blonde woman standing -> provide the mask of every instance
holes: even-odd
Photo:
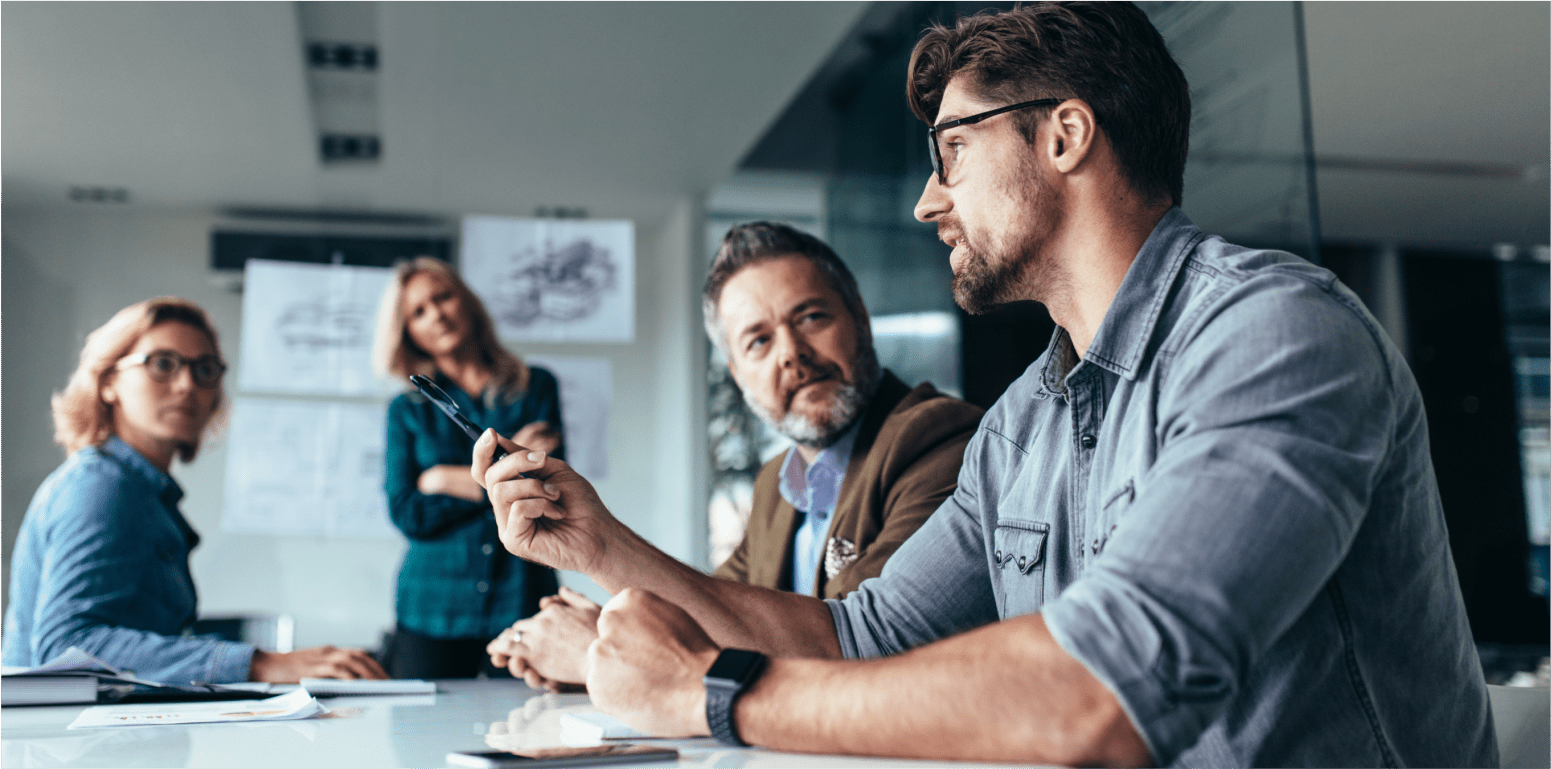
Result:
[[[385,678],[382,668],[362,650],[321,647],[286,653],[264,652],[246,643],[183,635],[197,617],[197,597],[187,558],[200,539],[177,508],[183,491],[169,473],[174,458],[192,462],[204,437],[225,415],[221,384],[226,366],[220,355],[215,328],[202,308],[184,299],[164,297],[130,305],[90,334],[66,389],[52,398],[56,442],[71,453],[66,462],[45,480],[29,506],[13,553],[10,598],[4,625],[4,665],[32,667],[45,663],[74,646],[148,680],[182,685],[195,680],[297,682],[301,677]]]
[[[558,583],[553,570],[512,557],[500,543],[490,503],[468,470],[474,442],[420,393],[409,390],[389,405],[386,441],[386,485],[391,519],[410,541],[397,583],[397,627],[388,657],[388,669],[398,678],[463,678],[503,671],[488,664],[485,644],[517,620],[537,612],[539,599],[557,592]],[[491,428],[525,446],[563,456],[558,385],[550,371],[528,366],[499,344],[492,321],[480,301],[446,263],[426,256],[398,266],[380,305],[374,358],[379,373],[405,380],[414,373],[432,378],[479,428]]]

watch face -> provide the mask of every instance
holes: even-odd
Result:
[[[741,683],[759,663],[763,661],[763,655],[757,652],[738,649],[724,649],[705,676],[709,679],[712,678]]]

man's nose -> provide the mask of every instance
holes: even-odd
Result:
[[[951,209],[951,202],[945,190],[938,182],[936,173],[929,176],[926,186],[913,211],[915,217],[918,221],[931,223]]]
[[[811,359],[811,352],[806,342],[800,335],[787,328],[782,328],[776,332],[777,358],[780,365],[784,368],[808,363]]]

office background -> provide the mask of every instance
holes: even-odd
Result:
[[[520,354],[607,357],[615,371],[609,429],[610,474],[598,490],[617,515],[672,554],[709,569],[720,541],[733,537],[749,471],[778,447],[749,419],[702,333],[698,294],[711,250],[731,222],[779,217],[826,236],[857,271],[872,312],[888,318],[884,361],[986,404],[1045,346],[1049,319],[1035,306],[973,319],[951,306],[945,248],[908,214],[925,176],[924,130],[903,107],[903,64],[922,23],[997,5],[980,3],[60,4],[0,4],[4,346],[0,353],[4,556],[8,557],[29,498],[64,455],[52,445],[47,396],[63,384],[86,333],[126,304],[170,292],[210,309],[229,360],[240,359],[241,281],[212,265],[211,231],[347,237],[455,237],[460,215],[626,218],[636,223],[636,341],[628,344],[522,344]],[[1424,388],[1455,552],[1479,640],[1545,645],[1547,442],[1548,147],[1551,143],[1551,5],[1543,3],[1179,3],[1147,6],[1191,77],[1197,111],[1185,211],[1208,228],[1252,244],[1281,246],[1329,265],[1360,293],[1409,356]],[[205,613],[272,612],[296,618],[296,644],[374,645],[392,622],[392,593],[403,542],[226,533],[220,525],[227,450],[219,440],[174,473],[188,492],[182,509],[205,539],[191,560]],[[372,47],[373,66],[317,65],[308,43],[339,38]],[[348,146],[327,137],[375,137]]]

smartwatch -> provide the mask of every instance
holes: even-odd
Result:
[[[740,747],[749,747],[738,735],[734,724],[733,708],[736,698],[750,687],[764,670],[768,661],[767,656],[754,650],[723,649],[703,679],[706,691],[706,717],[713,736],[723,744]]]

